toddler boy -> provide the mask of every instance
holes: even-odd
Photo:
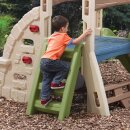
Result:
[[[42,86],[41,95],[41,104],[45,106],[52,100],[51,96],[51,89],[59,89],[64,88],[65,84],[65,83],[61,81],[66,78],[70,67],[68,62],[61,60],[60,59],[67,45],[71,43],[75,45],[79,44],[84,38],[91,34],[92,30],[90,29],[85,30],[78,38],[73,39],[67,35],[68,27],[69,23],[68,19],[60,15],[56,16],[52,19],[52,26],[55,32],[52,34],[48,40],[48,46],[46,51],[43,55],[40,62],[40,67],[41,71],[43,74]]]

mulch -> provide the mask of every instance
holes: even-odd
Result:
[[[18,103],[11,100],[7,100],[1,96],[0,101],[0,130],[130,130],[130,109],[123,108],[122,106],[115,104],[114,103],[113,109],[110,109],[111,115],[109,116],[101,116],[97,114],[92,113],[88,113],[87,110],[86,95],[87,95],[86,91],[84,91],[85,88],[82,89],[78,91],[80,92],[76,92],[74,96],[72,107],[70,116],[63,121],[61,121],[57,120],[57,116],[55,115],[39,113],[29,116],[26,115],[26,110],[27,104],[25,103]],[[123,76],[123,81],[126,80],[124,81],[130,80],[130,75],[124,68],[118,60],[111,60],[106,62],[99,65],[100,67],[101,73],[103,78],[104,84],[118,83],[122,82],[122,78]]]

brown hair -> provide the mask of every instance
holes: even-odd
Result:
[[[52,25],[53,31],[59,31],[61,28],[66,26],[67,24],[68,23],[69,23],[68,19],[63,16],[59,15],[54,17],[53,17],[52,21]]]

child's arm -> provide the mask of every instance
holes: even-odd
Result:
[[[78,44],[86,37],[92,33],[92,30],[90,29],[86,29],[79,37],[74,39],[72,43],[76,45],[77,44]]]

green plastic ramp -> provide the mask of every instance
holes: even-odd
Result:
[[[32,89],[30,95],[29,101],[28,102],[26,114],[29,115],[36,113],[38,111],[40,111],[48,113],[58,114],[58,119],[60,120],[64,120],[64,118],[69,116],[72,102],[73,97],[76,83],[77,78],[78,74],[81,64],[80,65],[81,55],[81,49],[83,45],[82,44],[78,44],[74,49],[66,49],[62,57],[62,59],[66,60],[71,62],[71,64],[68,76],[66,82],[65,89],[53,90],[55,96],[61,96],[62,98],[61,102],[57,101],[53,101],[51,102],[45,107],[40,104],[40,94],[42,82],[42,76],[40,72],[40,67],[39,63],[38,63],[35,75],[35,79],[33,81]]]

